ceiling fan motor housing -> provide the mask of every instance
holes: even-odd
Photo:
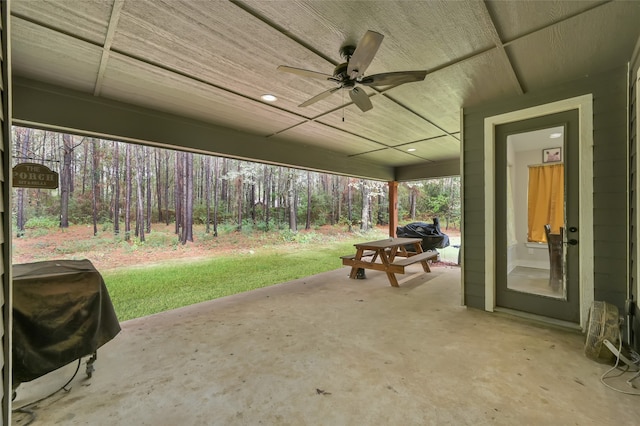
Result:
[[[334,68],[333,75],[334,77],[340,81],[342,81],[348,78],[347,73],[348,62],[343,63],[339,64]]]
[[[343,57],[348,63],[348,61],[356,50],[356,46],[350,45],[345,45],[340,48],[339,52],[342,58]]]

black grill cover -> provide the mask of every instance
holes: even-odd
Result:
[[[82,357],[92,354],[101,346],[117,335],[121,329],[102,277],[89,260],[59,260],[13,265],[13,363],[14,385],[32,380]]]
[[[434,250],[437,248],[444,248],[449,246],[449,237],[440,230],[438,218],[434,218],[432,224],[421,222],[415,222],[396,228],[396,234],[398,237],[417,238],[422,238],[422,242],[421,244],[423,251]]]

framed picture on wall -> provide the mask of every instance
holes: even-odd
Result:
[[[552,148],[544,149],[543,152],[543,163],[559,162],[562,161],[562,148],[560,147],[555,147],[557,148]]]

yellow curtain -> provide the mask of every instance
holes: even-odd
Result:
[[[551,224],[551,233],[559,233],[559,229],[564,223],[564,164],[553,164],[555,165],[537,166],[529,166],[529,173],[528,204],[528,241],[533,242],[546,242],[546,236],[544,230],[544,224]]]

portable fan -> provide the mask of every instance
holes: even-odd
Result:
[[[587,357],[597,362],[608,363],[612,362],[615,358],[614,354],[609,348],[607,344],[619,345],[621,336],[620,331],[620,320],[618,308],[614,305],[601,301],[594,301],[591,306],[589,312],[587,333],[586,338],[584,352]]]

